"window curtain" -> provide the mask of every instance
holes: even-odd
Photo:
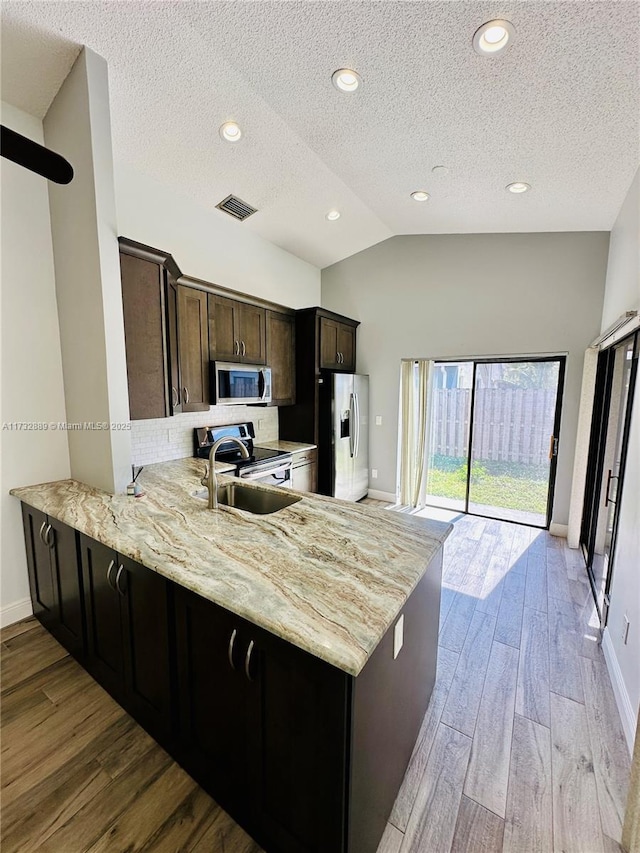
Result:
[[[434,362],[426,360],[403,361],[401,367],[400,443],[400,489],[399,500],[401,505],[413,508],[424,506],[426,490],[428,451],[428,425],[430,417],[431,382]]]

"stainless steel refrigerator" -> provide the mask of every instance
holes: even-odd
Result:
[[[325,486],[320,490],[337,498],[356,501],[367,495],[369,483],[368,467],[369,421],[369,379],[368,375],[331,373],[324,376],[324,393],[321,398],[320,431],[320,446],[326,448],[326,453],[321,452],[320,457],[327,469],[321,473],[320,482]]]

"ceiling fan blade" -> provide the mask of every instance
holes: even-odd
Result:
[[[28,138],[0,124],[0,155],[54,182],[61,184],[68,184],[73,179],[74,171],[70,163],[60,155],[50,150]]]

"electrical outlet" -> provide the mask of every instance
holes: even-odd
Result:
[[[404,613],[398,620],[394,628],[394,660],[397,658],[403,645],[404,639]]]
[[[166,439],[167,443],[171,443],[171,431],[172,430],[168,429],[166,431]]]
[[[262,429],[261,430],[265,428],[265,423],[264,419],[259,419],[258,422],[258,429]]]
[[[630,621],[625,613],[623,621],[623,627],[621,637],[622,640],[625,645],[628,643],[628,638],[630,625]]]
[[[372,478],[375,479],[378,477],[378,470],[376,469],[372,469],[371,474]]]
[[[378,426],[382,425],[382,417],[380,416],[376,416],[375,421],[376,426]]]

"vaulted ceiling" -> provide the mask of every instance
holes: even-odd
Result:
[[[639,4],[630,2],[376,2],[299,2],[10,2],[2,3],[2,99],[42,118],[84,43],[106,59],[109,66],[114,157],[210,209],[232,192],[260,210],[237,227],[248,229],[322,268],[394,234],[610,230],[639,162],[640,50]],[[477,27],[495,17],[512,21],[516,34],[507,49],[495,58],[476,55],[470,42]],[[331,84],[331,73],[342,66],[358,70],[364,83],[356,94],[342,95]],[[237,120],[245,134],[238,144],[223,143],[217,129],[227,119]],[[528,181],[532,191],[515,196],[504,189],[512,181]],[[414,203],[409,193],[423,189],[431,193],[428,202]],[[341,218],[331,223],[324,216],[332,207],[341,211]]]

